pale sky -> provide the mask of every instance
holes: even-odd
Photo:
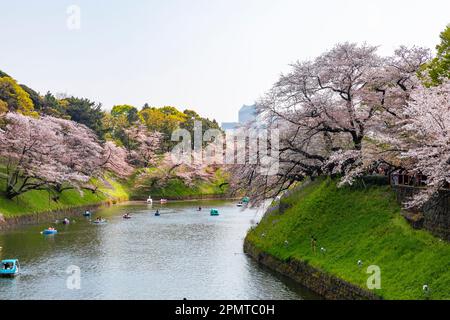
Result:
[[[220,122],[237,120],[237,112],[243,104],[251,104],[270,88],[281,72],[288,70],[289,63],[314,57],[340,42],[364,42],[380,46],[380,53],[389,54],[401,44],[422,46],[434,49],[439,40],[439,34],[450,21],[450,0],[380,0],[374,1],[352,0],[136,0],[70,0],[27,0],[0,0],[0,69],[37,91],[69,94],[87,98],[102,103],[106,110],[117,104],[130,104],[140,108],[146,102],[153,106],[173,105],[183,110],[189,108]],[[77,5],[81,10],[81,29],[72,31],[67,25],[67,7]]]

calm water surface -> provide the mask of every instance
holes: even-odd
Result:
[[[59,232],[56,236],[44,236],[39,233],[50,224],[22,228],[0,233],[0,259],[19,258],[22,267],[20,275],[14,279],[0,279],[0,299],[213,299],[307,299],[316,297],[306,290],[290,281],[261,267],[243,254],[242,245],[246,232],[261,216],[262,212],[252,209],[237,208],[234,203],[222,201],[172,203],[162,206],[131,203],[97,210],[93,217],[104,216],[109,222],[104,225],[95,225],[82,216],[71,218],[74,222],[67,226],[60,224],[55,225]],[[67,268],[73,264],[81,269],[81,290],[67,290]],[[211,217],[208,210],[213,207],[219,209],[220,217]],[[134,218],[124,221],[122,215],[129,211]],[[154,217],[155,209],[160,209],[161,217]],[[196,211],[199,206],[203,206],[203,212]]]

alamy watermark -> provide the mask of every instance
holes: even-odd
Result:
[[[367,288],[371,290],[376,289],[381,289],[381,270],[379,266],[375,265],[370,265],[372,266],[368,266],[366,273],[371,274],[368,278],[366,284],[367,284]]]
[[[259,173],[265,175],[277,175],[279,168],[279,129],[250,128],[230,130],[226,130],[225,134],[220,129],[209,129],[203,132],[201,121],[195,121],[194,126],[194,136],[192,139],[191,132],[185,129],[178,129],[173,132],[171,139],[175,142],[179,142],[171,151],[172,160],[176,163],[195,164],[218,164],[222,165],[245,164],[255,165],[258,169]]]
[[[72,290],[80,290],[81,288],[81,271],[80,267],[74,265],[70,265],[66,270],[66,274],[70,275],[66,278],[66,285],[67,289]]]
[[[66,25],[69,30],[80,30],[81,28],[81,8],[77,5],[70,5],[66,10],[67,17],[66,21]]]

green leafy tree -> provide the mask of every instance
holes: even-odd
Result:
[[[140,124],[140,119],[138,111],[135,107],[128,105],[117,105],[112,108],[111,113],[105,113],[105,114],[102,120],[103,127],[105,134],[106,139],[115,141],[118,145],[126,147],[129,143],[127,135],[126,130],[132,126]]]
[[[209,120],[211,119],[201,117],[198,113],[192,110],[186,110],[183,111],[186,117],[186,121],[185,121],[181,124],[181,128],[188,130],[192,135],[194,132],[194,126],[196,121],[201,122],[202,126],[202,136],[207,130],[212,129],[216,129],[220,130],[220,127],[216,121],[217,120]],[[208,144],[204,141],[204,145]],[[194,143],[193,140],[192,143]]]
[[[25,115],[31,115],[33,116],[37,114],[34,110],[34,104],[29,95],[13,78],[6,76],[0,78],[0,100],[3,106],[6,104],[8,110],[11,111],[18,112]]]
[[[8,107],[7,103],[1,100],[0,101],[0,115],[4,114],[4,113],[8,112]]]
[[[127,138],[126,136],[125,129],[129,127],[130,125],[126,116],[126,115],[122,114],[114,116],[109,113],[105,113],[102,122],[102,126],[105,134],[104,139],[115,141],[116,144],[120,146],[125,146],[127,142]]]
[[[34,107],[35,110],[38,111],[41,109],[42,109],[42,98],[39,93],[25,85],[21,84],[20,86],[29,96],[33,103]]]
[[[181,112],[175,108],[170,106],[166,106],[161,108],[149,108],[141,110],[139,114],[143,122],[148,128],[151,131],[156,131],[161,132],[169,136],[172,134],[173,130],[177,129],[180,125],[186,121],[186,115]]]
[[[10,77],[10,76],[1,70],[0,71],[0,77]]]
[[[117,105],[113,107],[111,111],[111,115],[114,117],[125,116],[128,122],[128,126],[140,120],[138,113],[138,110],[134,107],[130,105]]]
[[[150,107],[147,105],[138,113],[142,121],[150,131],[157,131],[163,134],[163,140],[161,144],[164,150],[170,150],[177,142],[170,141],[172,133],[175,129],[180,128],[188,130],[193,137],[195,121],[200,121],[202,124],[202,134],[209,129],[221,129],[216,121],[201,117],[198,113],[192,110],[185,110],[182,112],[176,108],[171,106],[165,106],[160,108]]]
[[[186,115],[174,107],[168,106],[160,108],[147,108],[140,111],[139,115],[144,125],[152,132],[156,131],[161,133],[163,137],[162,139],[161,148],[164,150],[169,151],[177,143],[171,142],[171,136],[173,131],[183,126],[182,125],[187,119]]]
[[[450,78],[450,25],[448,25],[444,31],[440,35],[441,43],[436,46],[437,51],[435,59],[433,59],[422,68],[421,76],[427,86],[433,86],[441,84],[443,79]],[[427,77],[423,75],[424,71],[429,76]]]
[[[70,115],[67,114],[67,112],[66,108],[67,102],[57,99],[54,95],[49,92],[48,91],[44,97],[42,97],[42,104],[40,112],[49,115],[60,118],[69,119],[70,119]]]
[[[94,131],[100,139],[103,139],[104,137],[103,119],[104,113],[101,109],[102,104],[97,104],[93,102],[88,99],[83,98],[69,97],[71,98],[66,98],[60,101],[65,109],[66,114],[74,121],[85,125]]]

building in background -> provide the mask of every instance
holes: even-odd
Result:
[[[239,111],[238,116],[239,122],[226,122],[222,123],[221,128],[224,130],[231,130],[236,129],[255,120],[256,120],[257,116],[256,105],[243,105],[243,106]]]
[[[239,127],[239,123],[237,122],[223,122],[221,125],[222,130],[233,130]]]
[[[244,105],[239,111],[239,124],[245,125],[255,120],[257,116],[256,105],[249,105],[251,106]]]

